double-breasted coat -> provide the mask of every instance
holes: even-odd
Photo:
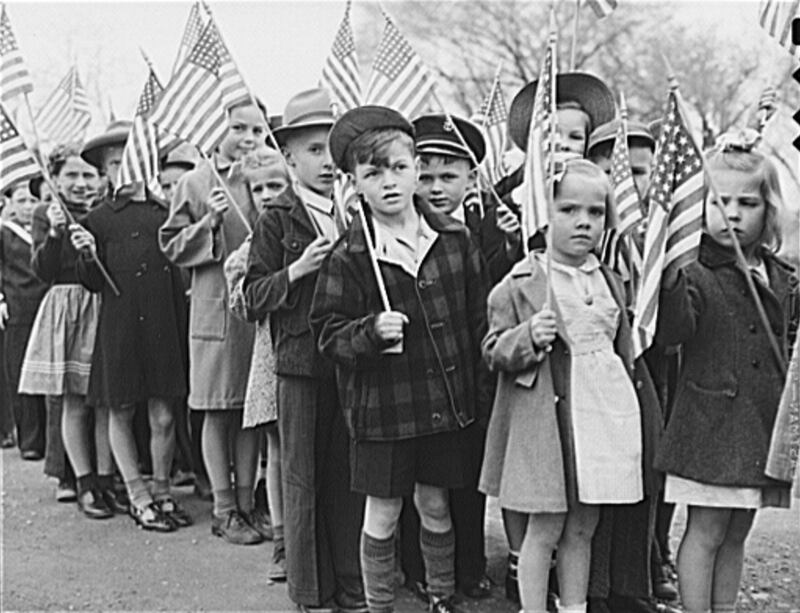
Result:
[[[557,336],[549,353],[537,351],[530,336],[529,319],[543,307],[546,294],[546,276],[540,266],[529,257],[515,264],[510,273],[490,292],[488,304],[489,330],[482,344],[483,354],[491,370],[500,374],[487,436],[486,449],[479,488],[484,493],[498,498],[503,508],[526,513],[564,513],[577,498],[574,446],[570,415],[570,391],[571,362],[565,325],[555,302],[552,307],[557,316]],[[652,493],[655,488],[655,476],[651,468],[653,449],[661,427],[660,409],[651,378],[643,362],[633,359],[631,330],[627,320],[623,315],[614,342],[615,352],[620,356],[634,383],[642,415],[641,425],[645,492]],[[624,292],[621,281],[605,266],[600,268],[621,311],[625,312]]]
[[[248,236],[257,216],[257,210],[252,200],[246,178],[239,172],[228,172],[230,167],[215,159],[216,168],[236,201],[224,214],[222,223],[214,229],[206,202],[211,190],[219,185],[208,162],[201,164],[181,178],[174,194],[168,218],[159,231],[159,245],[169,260],[191,271],[191,288],[189,334],[190,362],[189,407],[200,410],[242,409],[248,380],[254,333],[254,326],[235,317],[229,311],[229,298],[223,270],[224,261]],[[233,207],[238,207],[250,227],[241,218]]]
[[[97,254],[120,292],[120,296],[115,295],[88,253],[81,253],[76,264],[78,278],[85,287],[94,292],[103,292],[89,386],[89,402],[94,406],[120,407],[153,398],[176,398],[186,396],[187,389],[186,309],[183,284],[178,270],[160,251],[157,232],[168,216],[167,204],[149,196],[145,201],[135,201],[122,195],[112,199],[107,199],[89,213],[83,224],[95,237]]]

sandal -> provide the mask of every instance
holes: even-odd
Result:
[[[177,526],[165,515],[160,511],[158,506],[155,502],[151,502],[145,506],[140,508],[132,504],[130,505],[129,510],[130,515],[141,529],[162,532],[171,532],[176,530]]]

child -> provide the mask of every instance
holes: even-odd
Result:
[[[54,200],[49,204],[41,204],[34,210],[32,230],[32,267],[38,277],[50,285],[39,307],[26,350],[20,377],[19,392],[26,394],[43,394],[54,397],[48,409],[48,422],[60,422],[63,445],[77,480],[78,493],[77,504],[85,516],[95,519],[109,518],[116,512],[127,512],[125,501],[117,497],[113,487],[113,466],[108,435],[108,410],[101,407],[92,409],[86,402],[99,309],[99,297],[86,290],[79,282],[75,268],[78,253],[67,236],[67,218],[59,202]],[[96,169],[81,158],[76,146],[59,146],[50,155],[50,172],[61,199],[78,224],[82,222],[97,194],[99,177]],[[68,474],[60,468],[61,457],[46,458],[45,471],[66,481]],[[54,440],[46,451],[60,457],[58,446]],[[94,418],[94,458],[90,435]]]
[[[745,139],[734,137],[708,155],[709,168],[720,193],[726,213],[747,260],[748,270],[742,270],[735,256],[732,235],[726,229],[721,212],[708,194],[705,206],[704,230],[698,260],[663,279],[656,340],[664,345],[683,344],[683,361],[671,416],[656,459],[656,468],[666,472],[665,501],[688,505],[687,526],[678,553],[678,576],[682,603],[688,613],[734,611],[741,577],[745,541],[758,508],[769,505],[788,506],[789,483],[776,482],[763,475],[771,436],[784,381],[743,275],[751,274],[765,309],[770,328],[785,356],[796,331],[798,312],[797,280],[791,268],[774,255],[780,245],[778,218],[781,195],[777,171],[772,162]]]
[[[170,493],[169,475],[175,448],[175,428],[174,413],[180,400],[187,392],[187,379],[184,290],[178,269],[168,262],[158,247],[158,230],[168,216],[167,205],[153,197],[142,184],[114,193],[114,162],[117,147],[128,137],[124,132],[114,141],[114,132],[108,132],[86,143],[82,156],[109,177],[109,194],[103,203],[90,212],[82,227],[71,228],[71,243],[81,254],[77,262],[77,273],[82,284],[92,292],[102,292],[102,297],[89,393],[91,404],[108,408],[111,447],[130,499],[129,512],[135,523],[145,530],[169,532],[192,523],[191,517],[179,506]],[[146,403],[150,429],[149,439],[153,469],[153,492],[149,492],[140,472],[134,433],[134,414],[137,403]],[[119,290],[116,296],[101,274],[92,253],[104,264]]]
[[[574,159],[564,163],[562,178],[556,183],[554,208],[550,222],[552,279],[545,279],[545,254],[537,253],[517,264],[489,296],[489,330],[482,349],[490,368],[500,375],[488,435],[480,487],[487,494],[498,497],[501,507],[527,516],[528,525],[520,554],[519,577],[522,604],[526,611],[544,612],[547,598],[547,578],[552,552],[556,549],[562,611],[585,611],[589,576],[590,544],[598,516],[598,505],[637,503],[643,496],[640,411],[632,380],[632,345],[620,281],[591,253],[614,214],[613,191],[602,169],[587,161]],[[552,307],[547,306],[548,285],[553,289]]]
[[[416,151],[419,157],[420,171],[416,194],[438,211],[451,216],[467,226],[476,245],[486,261],[491,283],[496,283],[507,273],[514,261],[507,250],[505,236],[496,226],[497,205],[488,195],[477,191],[478,170],[475,164],[481,162],[485,154],[485,141],[480,131],[474,124],[458,117],[441,114],[432,114],[419,117],[413,121]],[[491,582],[486,575],[485,541],[484,537],[485,497],[477,488],[485,438],[485,422],[473,424],[464,430],[463,435],[469,450],[469,457],[467,486],[449,491],[456,543],[455,566],[457,588],[469,598],[481,599],[491,596]],[[401,520],[402,563],[408,587],[424,595],[424,569],[419,548],[419,518],[410,496],[404,503]],[[474,193],[483,201],[482,216],[477,205],[467,209],[467,199]],[[480,414],[488,416],[491,403],[491,395],[481,400],[487,404]]]
[[[556,120],[558,131],[558,144],[560,149],[585,157],[588,139],[593,129],[612,120],[615,114],[615,103],[612,93],[602,80],[590,74],[577,72],[558,74],[556,82]],[[523,182],[524,164],[516,171],[499,181],[495,187],[505,206],[498,207],[497,226],[509,237],[508,241],[516,246],[515,261],[522,258],[519,216],[519,203],[514,201],[515,195],[514,190]],[[513,143],[522,151],[526,151],[532,111],[538,80],[534,80],[526,85],[516,94],[509,108],[508,134]],[[506,581],[506,596],[513,601],[519,601],[516,573],[519,549],[523,540],[527,524],[527,516],[506,509],[503,513],[504,526],[510,549]],[[537,234],[528,241],[532,249],[545,247],[543,235]]]
[[[261,535],[274,541],[272,562],[267,572],[268,580],[278,582],[286,580],[286,575],[280,445],[277,422],[276,382],[269,319],[257,323],[243,415],[243,428],[264,426],[266,438],[266,495],[271,523],[271,529]],[[260,214],[285,190],[290,181],[281,156],[273,150],[264,149],[245,156],[243,163],[243,172],[248,178],[251,194]],[[231,312],[243,319],[247,318],[242,287],[252,241],[248,238],[228,259],[225,264],[226,279],[229,290]],[[263,513],[256,499],[256,512]],[[266,520],[259,523],[266,526]]]
[[[453,611],[455,539],[446,491],[467,486],[469,453],[463,431],[478,418],[480,385],[485,381],[478,347],[485,325],[486,271],[480,254],[463,225],[438,212],[413,195],[418,187],[412,126],[401,115],[385,107],[365,106],[346,112],[332,129],[330,143],[336,165],[348,173],[370,214],[372,228],[365,228],[357,217],[324,265],[318,281],[310,317],[321,351],[336,362],[340,392],[351,438],[351,489],[367,495],[361,545],[362,568],[370,611],[394,610],[394,537],[404,497],[412,494],[421,518],[420,546],[424,560],[431,612]],[[392,310],[382,305],[364,234],[370,232]]]
[[[319,355],[307,320],[318,270],[344,226],[331,199],[335,175],[328,144],[328,133],[334,121],[329,95],[320,88],[297,93],[286,105],[283,125],[274,132],[288,162],[293,184],[258,217],[243,287],[249,320],[257,321],[270,317],[277,381],[277,402],[285,517],[286,568],[289,597],[300,606],[310,608],[333,606],[352,611],[364,610],[364,596],[358,557],[358,527],[361,522],[363,498],[348,491],[347,480],[350,470],[347,454],[347,436],[335,391],[336,383],[333,366]]]
[[[4,361],[0,366],[4,370],[7,383],[3,386],[9,393],[17,430],[17,443],[23,459],[33,461],[43,459],[45,449],[46,415],[43,395],[17,394],[22,362],[33,322],[40,303],[48,288],[36,275],[31,266],[31,250],[32,242],[31,229],[33,209],[37,202],[30,192],[27,181],[14,184],[6,192],[8,199],[6,218],[0,221],[0,328],[2,332]]]
[[[265,136],[265,111],[249,102],[229,109],[227,131],[211,161],[226,184],[235,201],[230,201],[206,162],[182,177],[175,189],[170,214],[159,233],[160,245],[168,259],[192,272],[189,335],[189,407],[205,413],[202,435],[203,456],[213,492],[212,533],[233,544],[253,544],[263,541],[260,533],[250,524],[253,507],[253,488],[258,451],[257,431],[241,429],[242,411],[252,351],[254,328],[230,316],[223,267],[226,257],[244,241],[257,217],[245,177],[230,166],[263,143]],[[235,491],[231,478],[231,464],[235,471]]]

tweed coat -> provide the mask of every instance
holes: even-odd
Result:
[[[91,257],[82,252],[76,263],[79,280],[90,291],[103,293],[89,387],[89,402],[94,406],[117,407],[155,398],[176,398],[186,396],[188,380],[185,290],[178,270],[160,251],[157,232],[168,216],[167,204],[148,196],[147,201],[132,201],[129,196],[119,196],[113,199],[107,199],[87,215],[83,225],[95,236],[98,256],[120,291],[119,297],[113,294]]]
[[[356,440],[385,441],[411,438],[463,428],[475,420],[487,394],[488,374],[480,357],[480,343],[486,328],[485,302],[488,282],[484,261],[464,225],[433,209],[417,198],[414,204],[438,236],[421,263],[416,278],[397,265],[380,261],[380,267],[392,309],[405,313],[410,320],[404,330],[402,354],[381,353],[387,347],[374,332],[375,316],[383,310],[365,241],[360,218],[356,217],[323,266],[317,282],[310,318],[320,351],[336,363],[341,402],[351,437]]]
[[[764,476],[764,472],[773,426],[785,381],[774,358],[741,269],[737,266],[734,252],[717,244],[709,236],[703,236],[699,260],[682,269],[674,289],[661,291],[656,341],[664,345],[683,344],[683,362],[671,415],[656,458],[656,467],[665,472],[709,484],[742,487],[770,487],[780,483]],[[762,254],[769,276],[769,287],[755,282],[771,326],[784,353],[796,333],[798,317],[798,280],[789,266],[765,250]]]
[[[218,169],[235,200],[223,217],[223,223],[215,229],[211,227],[211,216],[206,203],[209,194],[218,184],[209,165],[205,162],[184,175],[176,187],[168,218],[159,231],[159,243],[166,257],[177,265],[191,271],[191,290],[189,331],[190,365],[189,406],[194,409],[243,409],[254,336],[254,326],[235,317],[229,311],[229,300],[223,269],[224,260],[245,240],[250,231],[232,207],[237,205],[252,228],[257,214],[246,180],[240,172],[229,173],[227,168],[215,159]]]
[[[482,344],[483,355],[492,371],[500,373],[489,427],[479,490],[499,499],[501,507],[525,513],[565,513],[577,499],[574,445],[570,415],[570,393],[571,361],[564,322],[555,302],[552,307],[557,317],[557,337],[549,353],[536,350],[530,335],[528,319],[543,307],[546,290],[546,274],[531,256],[515,264],[511,271],[490,293],[488,304],[489,330]],[[620,356],[634,383],[642,415],[643,474],[646,495],[657,491],[657,479],[651,468],[654,446],[662,427],[661,412],[653,384],[643,360],[633,360],[631,330],[625,314],[624,290],[620,279],[603,264],[601,270],[623,315],[614,341],[615,352]]]

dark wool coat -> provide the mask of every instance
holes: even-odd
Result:
[[[743,487],[764,487],[778,484],[764,475],[765,462],[784,380],[774,358],[741,269],[737,266],[734,252],[720,246],[704,235],[698,260],[682,269],[675,289],[661,292],[656,340],[663,345],[683,344],[683,362],[671,415],[656,458],[656,467],[666,472],[708,484]],[[790,267],[769,253],[763,252],[771,287],[756,283],[772,329],[784,353],[796,331],[798,311],[797,279]]]
[[[572,369],[565,324],[555,302],[552,307],[557,315],[557,336],[549,353],[537,352],[530,335],[528,320],[544,306],[547,285],[545,273],[532,257],[517,263],[506,277],[491,292],[488,300],[489,330],[483,342],[483,353],[490,367],[499,377],[487,438],[486,449],[479,489],[489,495],[498,497],[502,507],[522,512],[565,512],[577,498],[575,460],[571,418],[570,392]],[[652,467],[653,451],[662,426],[660,409],[652,381],[643,359],[634,360],[630,325],[623,315],[614,342],[614,349],[623,361],[634,384],[641,411],[644,486],[646,496],[656,493],[658,484]],[[600,268],[621,311],[625,313],[624,291],[621,280],[603,264]]]
[[[341,401],[351,436],[357,440],[398,440],[461,429],[482,416],[477,413],[486,405],[488,374],[481,361],[480,342],[486,329],[485,309],[488,281],[483,259],[463,224],[433,210],[424,202],[416,200],[417,208],[438,236],[421,264],[416,278],[397,265],[379,262],[392,309],[406,314],[410,321],[404,329],[402,354],[383,354],[386,345],[374,334],[375,316],[383,310],[359,218],[355,218],[320,271],[310,316],[310,321],[322,353],[336,362]]]
[[[7,325],[31,326],[41,301],[49,286],[38,278],[34,272],[31,263],[32,237],[24,235],[24,230],[15,232],[9,222],[0,223],[0,291],[4,296],[8,305],[9,317]]]
[[[289,187],[259,216],[255,226],[243,288],[248,317],[252,321],[259,321],[269,315],[275,356],[275,370],[277,374],[314,377],[333,376],[333,365],[319,355],[307,320],[318,272],[312,273],[290,283],[288,277],[288,266],[300,258],[309,244],[316,239],[317,233],[306,209],[299,198]]]
[[[77,274],[82,284],[93,292],[103,292],[88,395],[94,406],[116,407],[153,398],[172,398],[185,396],[187,392],[187,311],[183,286],[179,271],[160,250],[158,240],[159,227],[167,220],[168,210],[166,205],[153,199],[137,202],[124,197],[105,201],[85,218],[84,227],[95,236],[98,255],[120,291],[120,296],[115,296],[88,254],[82,253],[77,262]]]
[[[31,265],[36,275],[49,285],[60,284],[79,284],[75,266],[78,254],[72,246],[68,231],[63,231],[59,237],[55,238],[49,235],[50,225],[47,215],[48,204],[41,204],[34,209],[31,234],[33,238],[33,247],[31,257]],[[74,217],[77,223],[82,223],[87,213],[86,209],[65,201],[65,204]]]
[[[508,255],[505,244],[505,235],[497,226],[497,203],[486,193],[481,193],[484,209],[482,218],[478,211],[471,208],[466,211],[465,222],[486,261],[491,287],[495,285],[510,271],[512,266],[521,256],[521,248],[512,256]]]

